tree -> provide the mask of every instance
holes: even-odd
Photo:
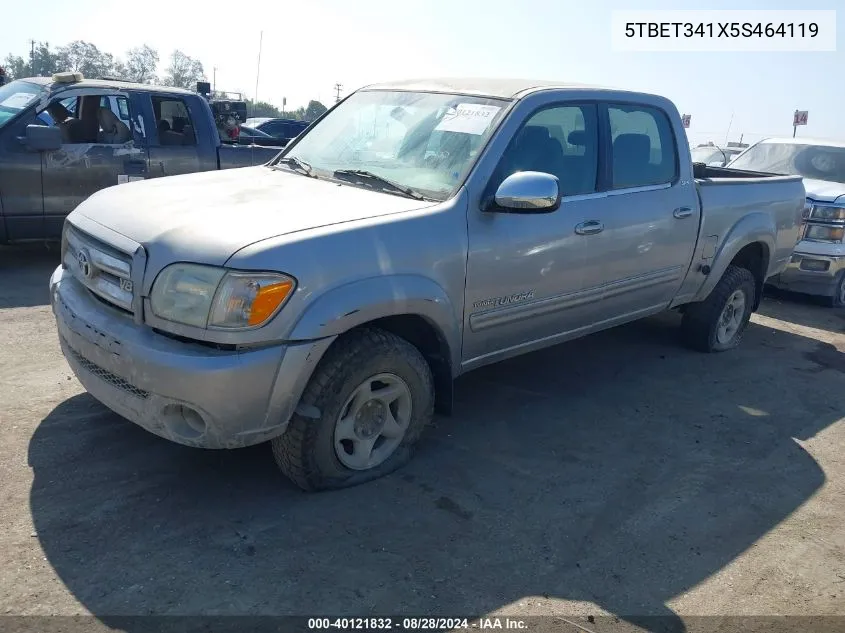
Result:
[[[159,56],[156,50],[146,44],[142,46],[130,49],[126,54],[125,73],[125,78],[139,83],[155,83],[156,79],[155,75],[159,60]]]
[[[315,100],[310,100],[305,110],[303,119],[307,121],[313,121],[327,111],[327,107],[320,102]]]
[[[194,89],[197,82],[205,80],[205,76],[203,67],[200,61],[185,54],[179,50],[175,50],[172,55],[163,83],[166,85],[188,89]]]
[[[10,78],[18,78],[36,76],[49,76],[61,69],[58,66],[57,54],[50,51],[48,42],[39,42],[35,46],[28,60],[21,56],[7,55],[4,63],[7,74]]]
[[[260,101],[256,102],[248,99],[246,100],[248,116],[251,117],[263,117],[278,118],[282,116],[282,112],[275,106],[267,102]]]
[[[59,48],[57,52],[57,64],[62,71],[74,71],[82,73],[86,78],[99,78],[113,74],[115,63],[113,55],[99,50],[97,46],[88,42],[78,40]]]

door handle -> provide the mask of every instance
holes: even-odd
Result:
[[[693,213],[692,209],[688,207],[681,207],[673,210],[673,217],[680,219],[690,217]]]
[[[604,225],[598,221],[591,220],[580,223],[575,226],[575,233],[579,235],[590,235],[599,233],[604,230]]]

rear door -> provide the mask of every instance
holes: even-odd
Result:
[[[601,107],[603,124],[607,130],[610,176],[609,190],[596,209],[595,219],[603,229],[590,237],[590,250],[601,255],[598,265],[603,286],[602,313],[606,321],[623,321],[663,309],[670,303],[678,290],[691,260],[697,239],[700,211],[692,180],[682,180],[677,143],[668,113],[656,107],[640,104],[608,103]]]
[[[149,152],[150,166],[150,176],[154,177],[184,174],[201,171],[200,148],[197,140],[205,129],[196,125],[199,113],[191,112],[188,101],[180,94],[152,94],[150,97],[153,122]]]
[[[87,90],[74,98],[63,97],[61,101],[72,116],[64,122],[53,121],[53,125],[65,126],[64,142],[60,150],[42,153],[42,173],[44,208],[44,232],[47,239],[60,237],[64,219],[78,204],[97,191],[127,181],[129,174],[142,175],[146,165],[146,153],[142,137],[127,123],[131,116],[131,106],[127,95]],[[120,135],[106,134],[100,125],[101,109],[112,111],[117,119]]]

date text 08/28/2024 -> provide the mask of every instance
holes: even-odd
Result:
[[[380,617],[368,618],[308,618],[308,630],[356,630],[377,631],[390,630],[419,631],[430,630],[434,631],[451,630],[527,630],[527,624],[524,620],[506,617],[457,618],[439,617],[404,617],[400,618]]]

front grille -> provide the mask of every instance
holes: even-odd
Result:
[[[129,313],[133,311],[132,257],[69,225],[65,231],[63,266],[83,285],[92,293],[109,304]]]
[[[67,351],[72,357],[82,368],[113,386],[137,398],[144,400],[150,396],[149,392],[134,386],[124,379],[92,362],[77,352],[65,342]]]

